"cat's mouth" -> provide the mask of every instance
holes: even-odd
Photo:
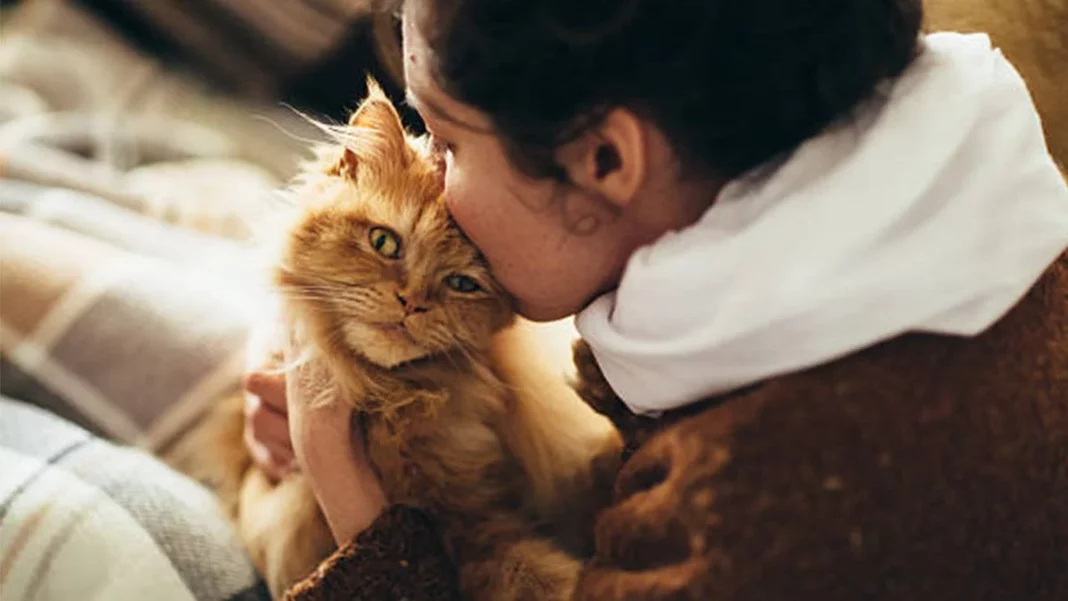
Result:
[[[387,323],[377,324],[375,327],[381,332],[392,339],[411,343],[415,341],[408,329],[403,322],[396,322],[392,323]]]

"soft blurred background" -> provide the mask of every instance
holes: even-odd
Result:
[[[295,160],[316,132],[295,115],[294,108],[318,117],[342,119],[363,93],[365,72],[371,72],[398,98],[397,24],[389,14],[373,11],[371,0],[24,0],[4,3],[0,33],[0,138],[5,158],[4,176],[60,182],[132,203],[164,204],[166,181],[177,177],[207,186],[198,202],[182,201],[180,210],[199,219],[218,193],[233,198],[232,187],[215,188],[224,172],[246,186],[284,181],[294,172]],[[241,207],[217,206],[216,232],[233,234],[240,226],[226,221],[227,214]]]
[[[114,440],[165,452],[215,400],[237,388],[242,368],[241,350],[260,292],[249,262],[251,224],[271,207],[273,191],[290,179],[317,133],[296,111],[322,119],[343,120],[363,94],[368,71],[399,101],[399,30],[393,16],[375,10],[371,0],[4,0],[0,9],[0,380],[0,394],[32,402]],[[405,110],[410,126],[419,128],[417,117]]]

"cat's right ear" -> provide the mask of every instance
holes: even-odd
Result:
[[[404,165],[411,159],[403,125],[400,117],[389,98],[373,78],[369,78],[367,83],[368,95],[350,118],[348,124],[349,135],[335,169],[337,174],[355,182],[360,159],[375,167],[385,167],[393,165]]]

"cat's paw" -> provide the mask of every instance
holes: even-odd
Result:
[[[287,589],[310,574],[334,550],[334,539],[313,495],[302,475],[293,475],[276,484],[271,482],[263,472],[254,468],[249,470],[241,489],[237,519],[238,532],[255,566],[265,579],[273,598],[280,599]]]
[[[582,339],[577,339],[573,345],[573,359],[577,375],[572,385],[577,394],[595,411],[611,420],[624,439],[624,456],[628,456],[650,436],[660,425],[658,420],[632,413],[615,392],[604,376],[588,343]]]
[[[581,398],[592,408],[599,413],[615,421],[615,416],[627,410],[605,378],[588,343],[583,339],[578,339],[574,343],[572,348],[576,377],[572,385]]]
[[[525,535],[517,532],[519,539],[495,549],[490,557],[463,563],[459,568],[461,589],[470,601],[498,601],[505,599],[513,601],[571,601],[583,564],[544,539],[532,537],[521,538]]]
[[[710,532],[715,529],[717,517],[711,508],[716,496],[711,484],[715,476],[729,461],[729,453],[721,446],[706,443],[699,423],[688,423],[658,434],[638,450],[622,469],[616,483],[616,503],[600,514],[596,526],[596,554],[578,583],[576,597],[593,601],[621,601],[625,599],[695,601],[714,598],[710,587],[715,580],[719,550],[710,543]]]

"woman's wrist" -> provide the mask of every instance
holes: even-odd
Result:
[[[387,501],[379,483],[377,475],[371,467],[363,452],[362,439],[352,436],[352,428],[348,421],[326,416],[318,418],[313,410],[304,425],[308,429],[304,435],[315,442],[304,450],[302,465],[313,492],[317,499],[336,542],[340,545],[346,544],[372,524],[387,506]]]

